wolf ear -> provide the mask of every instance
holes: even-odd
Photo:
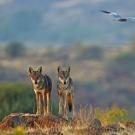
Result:
[[[42,73],[42,67],[41,65],[38,69],[38,72]]]
[[[60,66],[58,66],[57,71],[58,69],[58,74],[60,70]]]
[[[33,72],[33,68],[31,67],[29,67],[29,73],[32,73]]]

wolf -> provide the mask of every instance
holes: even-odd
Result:
[[[52,88],[52,83],[51,79],[47,74],[43,75],[42,72],[42,66],[40,67],[36,70],[35,70],[31,67],[29,67],[29,76],[31,80],[33,87],[36,97],[36,101],[37,109],[36,114],[39,114],[37,115],[41,114],[41,96],[43,100],[43,111],[45,116],[46,114],[49,115],[50,111],[50,100]]]
[[[62,115],[63,109],[64,106],[64,117],[67,118],[67,109],[70,112],[72,112],[72,116],[74,116],[74,91],[72,78],[70,76],[70,66],[67,67],[63,66],[58,66],[57,71],[58,69],[58,76],[57,85],[57,89],[59,104],[59,115]]]

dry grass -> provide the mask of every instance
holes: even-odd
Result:
[[[70,119],[66,122],[62,120],[60,122],[57,116],[55,116],[56,118],[55,122],[51,125],[43,128],[41,125],[43,125],[44,120],[41,120],[42,123],[35,123],[36,127],[32,128],[28,127],[29,128],[18,127],[14,129],[4,132],[0,132],[1,133],[0,135],[26,135],[24,134],[33,135],[135,135],[135,123],[133,122],[123,123],[125,122],[119,122],[113,125],[109,125],[105,126],[101,124],[101,123],[97,118],[96,120],[95,109],[91,106],[84,106],[80,105],[77,109],[75,118],[74,119]],[[50,122],[48,121],[47,125],[52,122]]]

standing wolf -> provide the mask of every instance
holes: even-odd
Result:
[[[36,114],[41,114],[41,96],[43,99],[43,105],[44,115],[49,114],[50,112],[50,99],[52,87],[52,82],[49,76],[45,74],[44,76],[42,73],[42,67],[39,67],[38,70],[34,71],[32,67],[29,67],[29,76],[32,82],[34,91],[36,96],[37,111]]]
[[[74,117],[74,109],[73,94],[74,94],[73,91],[74,93],[73,88],[73,82],[71,77],[70,76],[70,67],[59,66],[58,69],[58,74],[57,89],[59,101],[59,113],[61,116],[63,109],[62,110],[63,106],[64,103],[64,117],[67,118],[67,109],[68,109],[70,113],[71,111]],[[64,98],[64,102],[63,104],[63,100]]]

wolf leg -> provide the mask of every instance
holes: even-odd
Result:
[[[75,106],[74,101],[74,97],[73,93],[71,97],[72,99],[72,105],[73,109],[72,112],[73,118],[76,116],[75,111]]]
[[[41,98],[40,100],[40,94],[36,92],[35,95],[36,93],[36,98],[37,110],[36,114],[41,114],[41,105],[40,107],[41,103],[40,105]]]
[[[44,93],[42,94],[43,100],[43,107],[44,115],[46,115],[46,94]]]
[[[47,113],[49,116],[50,110],[50,93],[48,93],[46,94],[47,98]]]
[[[64,101],[64,118],[68,119],[67,118],[67,94],[65,94]]]
[[[62,113],[62,97],[63,96],[59,95],[59,115],[63,114]]]

